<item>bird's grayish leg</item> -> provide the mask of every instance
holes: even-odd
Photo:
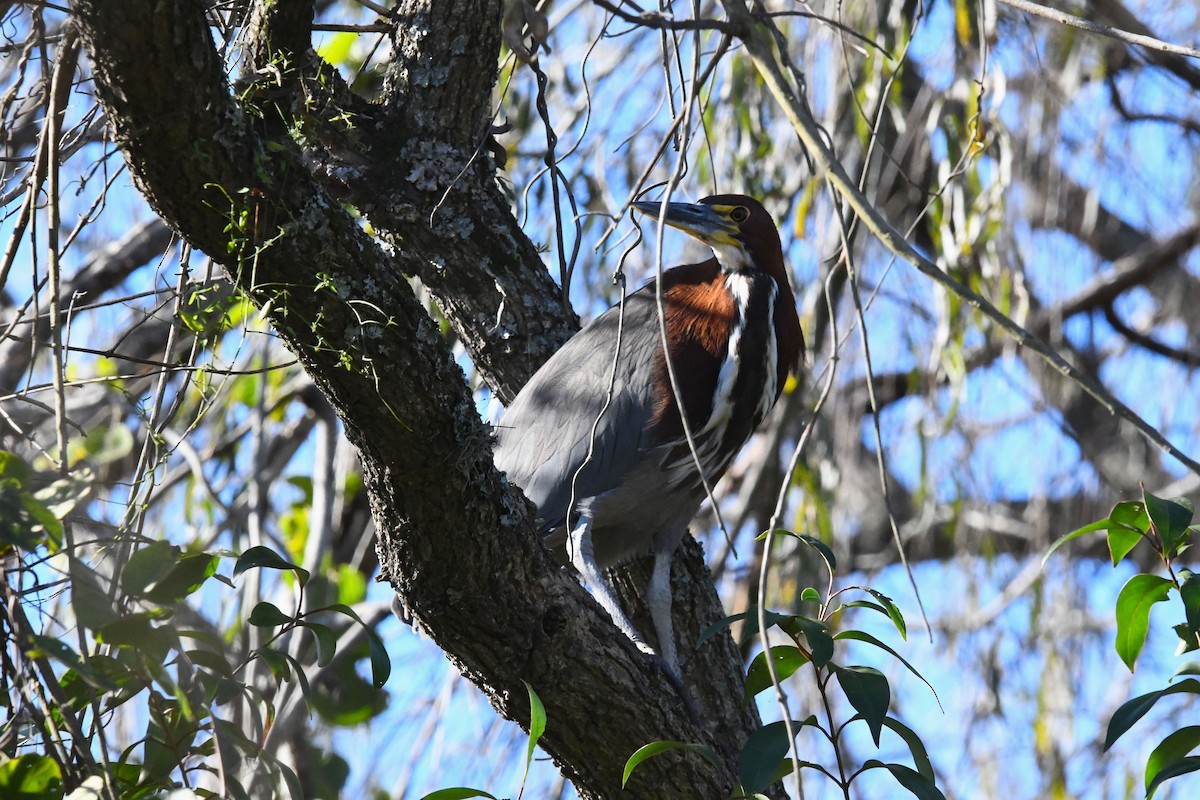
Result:
[[[647,606],[656,631],[662,657],[678,678],[680,674],[677,650],[674,635],[672,613],[672,596],[670,582],[673,547],[671,551],[656,551],[653,569],[647,592]]]
[[[584,586],[608,614],[614,623],[641,651],[650,655],[657,655],[654,651],[640,636],[621,608],[609,584],[595,561],[590,517],[582,515],[577,526],[569,533],[568,550],[571,563],[581,577]]]

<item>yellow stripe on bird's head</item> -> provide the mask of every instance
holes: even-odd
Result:
[[[785,281],[778,233],[774,221],[758,201],[744,195],[717,195],[704,198],[696,203],[641,201],[633,203],[635,209],[655,219],[661,215],[664,223],[687,233],[709,245],[723,268],[728,271],[739,271],[750,268],[766,271]]]

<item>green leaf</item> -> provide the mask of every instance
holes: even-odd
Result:
[[[757,609],[728,616],[709,625],[700,634],[697,641],[697,647],[719,632],[731,626],[735,622],[744,620],[746,624],[743,633],[744,641],[758,633],[758,614]],[[764,611],[765,624],[769,628],[789,618],[785,615],[770,611]]]
[[[107,594],[101,586],[98,577],[88,566],[78,559],[71,557],[69,570],[71,585],[71,604],[77,620],[82,626],[94,630],[116,620],[118,617]]]
[[[712,749],[708,746],[677,741],[656,741],[643,746],[633,753],[627,761],[623,772],[622,787],[626,786],[634,770],[642,763],[648,759],[669,751],[682,750],[698,754],[715,766],[720,766],[720,760]]]
[[[1169,779],[1192,772],[1200,769],[1200,757],[1186,757],[1164,765],[1148,784],[1146,798],[1151,797],[1160,784]]]
[[[792,675],[810,659],[798,648],[790,645],[777,645],[770,648],[770,654],[777,678],[781,682]],[[748,667],[744,690],[744,698],[747,703],[759,693],[773,685],[764,652],[759,652]]]
[[[1106,752],[1122,734],[1127,731],[1139,720],[1163,697],[1179,693],[1190,693],[1200,695],[1200,680],[1193,678],[1187,678],[1162,690],[1153,692],[1131,699],[1118,708],[1109,722],[1104,747]]]
[[[1147,513],[1145,503],[1137,501],[1125,501],[1115,505],[1110,515],[1110,522],[1112,526],[1121,527],[1142,533],[1149,533],[1150,527],[1150,519]]]
[[[1193,573],[1187,570],[1182,570],[1179,575],[1181,580],[1180,589],[1180,594],[1184,605],[1187,624],[1193,632],[1200,633],[1200,579]]]
[[[0,478],[10,478],[16,481],[17,487],[24,492],[30,488],[30,482],[32,471],[29,465],[18,455],[10,451],[0,450]]]
[[[890,717],[885,717],[884,725],[902,738],[908,746],[918,773],[927,778],[931,782],[935,780],[935,774],[925,746],[918,735],[911,729],[902,723]]]
[[[1199,767],[1195,766],[1189,769],[1159,778],[1166,768],[1178,765],[1185,756],[1200,744],[1200,726],[1185,726],[1171,733],[1155,748],[1147,759],[1145,775],[1146,796],[1151,796],[1158,784],[1170,777],[1192,771]],[[1200,765],[1200,758],[1194,758],[1193,761]]]
[[[1112,566],[1117,566],[1132,549],[1146,537],[1139,531],[1115,526],[1109,529],[1107,540]]]
[[[1172,584],[1166,578],[1145,574],[1140,574],[1132,577],[1121,590],[1116,605],[1116,615],[1117,631],[1115,645],[1117,653],[1132,672],[1137,658],[1144,644],[1148,629],[1150,608],[1155,604],[1166,600]]]
[[[294,622],[294,618],[286,614],[273,604],[267,601],[261,601],[255,606],[247,620],[249,624],[258,627],[271,627]]]
[[[497,800],[495,796],[483,790],[459,787],[438,790],[423,796],[420,800],[463,800],[480,797],[492,800]]]
[[[898,607],[891,598],[871,588],[864,587],[871,595],[875,597],[886,610],[887,615],[901,635],[903,639],[907,640],[907,632],[906,623],[902,614]]]
[[[46,506],[57,519],[63,519],[91,494],[96,485],[96,477],[94,472],[87,468],[75,467],[69,476],[61,478],[34,492],[34,497]]]
[[[97,640],[109,645],[134,649],[152,662],[165,663],[170,649],[178,646],[178,641],[169,626],[155,627],[152,623],[152,616],[147,613],[126,615],[99,628],[95,631]]]
[[[382,640],[374,629],[365,623],[351,607],[340,602],[329,607],[330,609],[347,615],[362,625],[368,638],[369,653],[372,671],[372,683],[376,689],[382,688],[390,677],[391,667],[390,657]]]
[[[781,529],[776,530],[759,535],[756,540],[763,540],[769,535],[792,537],[805,544],[818,553],[831,574],[836,574],[836,560],[832,551],[825,543],[814,537]]]
[[[21,499],[22,508],[35,524],[33,527],[35,531],[39,528],[45,534],[47,543],[52,553],[61,548],[64,534],[64,528],[60,519],[55,515],[51,509],[31,495],[22,494]]]
[[[82,447],[82,453],[72,453],[71,463],[77,462],[78,458],[86,455],[90,463],[98,466],[108,464],[123,458],[131,452],[134,442],[132,432],[124,425],[102,426],[92,429],[80,440],[75,440],[77,445]]]
[[[746,794],[753,794],[764,790],[775,780],[782,761],[786,758],[791,746],[785,721],[778,721],[763,726],[749,737],[739,757],[737,772],[742,791]],[[793,733],[804,725],[793,723]]]
[[[828,630],[828,626],[823,622],[800,615],[790,615],[781,618],[778,626],[794,638],[803,635],[809,647],[811,657],[814,664],[819,667],[823,667],[832,659],[834,652],[834,641]]]
[[[263,546],[255,546],[243,552],[236,562],[233,573],[235,578],[249,569],[257,567],[280,570],[289,570],[296,573],[302,585],[308,582],[309,572],[301,567],[286,560],[270,548]]]
[[[336,654],[337,636],[332,629],[325,625],[302,620],[297,623],[310,630],[314,635],[317,647],[317,658],[318,666],[327,666],[333,659]]]
[[[806,587],[802,592],[800,597],[801,601],[821,602],[821,596],[815,588],[811,587]]]
[[[216,571],[219,565],[219,558],[215,555],[204,553],[193,553],[182,556],[171,570],[143,595],[146,600],[161,605],[170,605],[181,601],[199,589]]]
[[[521,784],[523,788],[527,779],[529,768],[532,762],[537,743],[545,731],[546,723],[546,712],[542,702],[530,684],[526,681],[522,681],[527,689],[530,708],[530,719],[525,768]]]
[[[834,671],[845,694],[852,707],[859,712],[867,723],[876,747],[879,746],[881,732],[890,701],[890,688],[886,677],[880,672],[872,668],[862,666],[842,667],[834,665]]]
[[[141,596],[147,587],[167,576],[175,566],[181,554],[181,548],[164,540],[158,540],[140,548],[131,555],[122,573],[121,584],[125,592],[134,596]]]
[[[1110,524],[1110,520],[1107,518],[1094,522],[1077,529],[1057,539],[1048,549],[1042,559],[1042,566],[1043,568],[1053,553],[1061,547],[1074,539],[1092,532],[1107,530]]]
[[[269,667],[278,684],[282,684],[286,680],[290,680],[291,676],[291,670],[290,661],[285,654],[272,648],[261,648],[256,651],[257,656],[263,660]]]
[[[34,754],[25,754],[0,763],[0,796],[17,800],[60,800],[63,792],[61,771],[57,763],[50,757]]]
[[[1176,669],[1172,676],[1172,679],[1182,675],[1200,675],[1200,662],[1196,662],[1186,662]]]
[[[1163,543],[1164,552],[1170,555],[1175,553],[1177,545],[1186,538],[1194,512],[1194,507],[1190,501],[1181,497],[1166,499],[1159,498],[1142,488],[1147,512]]]
[[[888,770],[900,784],[919,800],[945,800],[944,796],[936,787],[931,779],[903,765],[891,763],[884,763],[874,759],[864,762],[863,769],[883,768]]]
[[[834,640],[855,640],[865,642],[883,650],[897,659],[929,688],[941,708],[940,700],[933,686],[905,659],[895,650],[870,634],[857,630],[851,629],[840,632],[834,636]]]

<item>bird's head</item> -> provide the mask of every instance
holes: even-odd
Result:
[[[705,197],[696,203],[666,203],[665,212],[660,201],[640,201],[632,204],[640,212],[657,219],[661,214],[664,222],[693,236],[711,247],[722,267],[725,271],[761,270],[779,278],[784,276],[781,242],[775,223],[764,207],[756,199],[743,195],[730,194]]]

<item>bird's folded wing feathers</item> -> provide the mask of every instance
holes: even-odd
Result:
[[[536,503],[547,530],[564,524],[573,492],[576,503],[614,488],[640,455],[645,427],[653,412],[651,385],[657,372],[658,339],[645,333],[658,330],[653,290],[636,292],[626,299],[624,334],[618,337],[618,307],[610,308],[588,327],[589,337],[573,337],[537,372],[497,424],[496,465]],[[612,365],[619,337],[620,353],[614,375]],[[612,374],[612,402],[605,408],[610,378]],[[591,449],[593,458],[580,473]]]

